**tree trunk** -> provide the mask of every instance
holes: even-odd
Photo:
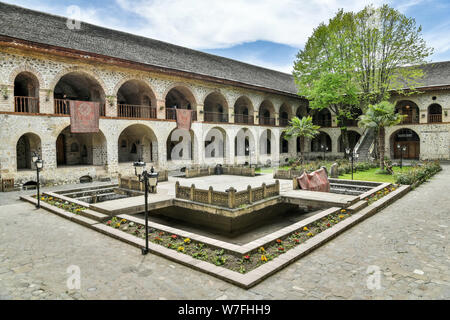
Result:
[[[300,136],[300,163],[303,165],[304,160],[303,156],[304,146],[304,137]]]
[[[346,128],[341,128],[341,139],[343,146],[343,150],[340,151],[345,153],[345,151],[348,147],[349,148],[348,131]]]
[[[379,130],[378,137],[379,141],[378,145],[379,149],[380,163],[380,169],[383,170],[384,170],[384,164],[385,146],[385,128],[383,127],[382,126]]]

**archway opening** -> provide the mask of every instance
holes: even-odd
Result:
[[[148,85],[144,81],[138,80],[129,80],[122,85],[118,91],[117,96],[117,109],[118,117],[136,118],[153,119],[157,118],[156,105],[156,97]]]
[[[176,120],[176,109],[184,109],[193,110],[192,115],[192,120],[197,120],[196,107],[195,99],[193,93],[187,88],[182,86],[178,86],[171,89],[167,94],[165,99],[166,113],[166,119]]]
[[[147,163],[152,163],[157,161],[158,155],[158,144],[156,134],[148,126],[141,124],[134,124],[136,125],[131,125],[124,129],[121,133],[118,140],[118,157],[119,163],[130,162],[141,160]]]
[[[289,141],[285,139],[285,133],[283,132],[280,137],[280,153],[289,153]]]
[[[431,104],[428,108],[428,123],[438,123],[442,122],[442,107],[438,104]]]
[[[195,136],[193,130],[174,129],[169,135],[166,144],[167,156],[167,160],[194,160],[194,152]]]
[[[228,123],[228,105],[223,95],[217,92],[213,92],[207,96],[204,102],[204,122],[215,122]]]
[[[391,153],[394,159],[399,159],[402,157],[405,159],[420,159],[420,139],[416,132],[410,129],[405,128],[397,131],[392,134],[390,139]],[[402,150],[405,149],[405,151]]]
[[[282,126],[287,126],[289,123],[290,118],[291,120],[291,113],[287,104],[284,103],[280,108],[279,115],[279,125]]]
[[[57,166],[84,165],[93,165],[98,166],[105,165],[107,161],[107,146],[106,139],[103,133],[100,131],[96,133],[71,133],[69,125],[58,135],[56,142],[56,146]]]
[[[253,106],[249,98],[244,96],[240,96],[236,101],[234,107],[234,123],[253,124],[254,122],[254,115]]]
[[[311,152],[332,152],[332,145],[331,138],[328,134],[324,132],[320,132],[318,135],[311,140]]]
[[[356,145],[361,137],[361,135],[357,132],[352,130],[348,130],[350,131],[347,131],[349,146],[349,147],[352,151]],[[339,152],[345,152],[345,149],[342,137],[342,133],[338,140],[339,149]]]
[[[35,134],[31,133],[26,133],[19,138],[16,145],[16,152],[17,170],[35,169],[35,165],[32,161],[32,155],[35,153],[41,156],[41,141],[40,137]]]
[[[264,125],[275,125],[276,123],[274,113],[275,115],[275,110],[273,104],[268,100],[264,100],[261,104],[259,110],[259,124]]]
[[[99,112],[101,116],[105,116],[105,95],[103,89],[96,79],[89,75],[82,72],[71,72],[61,77],[61,78],[56,85],[54,91],[54,100],[55,114],[70,114],[70,100],[81,101],[99,102]]]
[[[253,135],[249,129],[247,128],[241,128],[237,133],[235,138],[234,141],[234,148],[235,152],[234,153],[236,157],[250,157],[248,156],[254,157],[255,155],[255,140]]]
[[[405,116],[401,123],[404,124],[412,124],[419,123],[419,109],[417,105],[413,102],[408,100],[402,100],[397,103],[395,109],[396,113],[399,113]]]
[[[205,158],[219,158],[224,159],[227,152],[227,143],[226,139],[227,139],[224,129],[216,127],[210,129],[205,137],[204,145],[205,149]]]
[[[26,113],[39,113],[39,82],[36,76],[29,72],[20,72],[16,77],[14,81],[14,94],[15,112]]]
[[[313,118],[313,122],[315,125],[319,125],[321,127],[331,127],[332,125],[332,119],[331,112],[326,108],[319,110],[315,110],[312,117]]]

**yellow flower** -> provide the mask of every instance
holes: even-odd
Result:
[[[122,224],[118,223],[117,222],[116,227],[120,227],[120,225]]]
[[[126,219],[122,219],[121,222],[121,223],[125,223],[127,220]]]
[[[184,243],[189,244],[191,241],[191,239],[189,238],[185,238],[184,241]]]
[[[41,197],[41,200],[44,201],[46,199],[43,197]]]
[[[302,229],[305,231],[308,231],[308,228],[306,226]]]
[[[261,256],[261,261],[266,262],[267,262],[268,258],[267,260],[267,257],[264,255]]]
[[[310,232],[306,235],[310,237],[314,235]]]
[[[347,210],[343,209],[342,208],[341,213],[346,213],[346,211]]]
[[[339,218],[342,219],[344,218],[344,215],[339,215]]]
[[[179,246],[177,250],[181,252],[184,252],[184,247],[180,246],[180,248]]]
[[[264,247],[260,247],[259,250],[261,252],[265,252],[265,251]]]
[[[394,191],[397,189],[395,188],[390,189],[393,191]]]

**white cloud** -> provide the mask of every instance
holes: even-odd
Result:
[[[333,16],[340,7],[348,11],[356,11],[371,3],[378,4],[382,2],[381,0],[366,0],[362,1],[340,0],[267,0],[252,1],[244,0],[198,0],[194,1],[174,0],[115,0],[123,9],[137,14],[146,20],[146,24],[135,30],[128,30],[134,33],[192,48],[205,49],[230,47],[234,45],[257,40],[271,41],[298,47],[302,46],[317,25],[322,21],[326,21]]]

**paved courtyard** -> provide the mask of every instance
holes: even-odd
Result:
[[[59,217],[44,210],[37,210],[32,205],[18,201],[18,193],[0,194],[0,299],[362,299],[450,299],[450,258],[448,249],[450,197],[447,192],[450,181],[450,166],[446,165],[444,170],[428,182],[385,209],[293,264],[249,290],[244,290],[210,276],[150,254],[144,257],[135,248]],[[69,290],[66,285],[68,277],[67,268],[74,265],[81,269],[81,290]],[[367,280],[376,279],[378,267],[380,271],[380,288],[368,289]],[[367,274],[368,268],[376,273]]]

